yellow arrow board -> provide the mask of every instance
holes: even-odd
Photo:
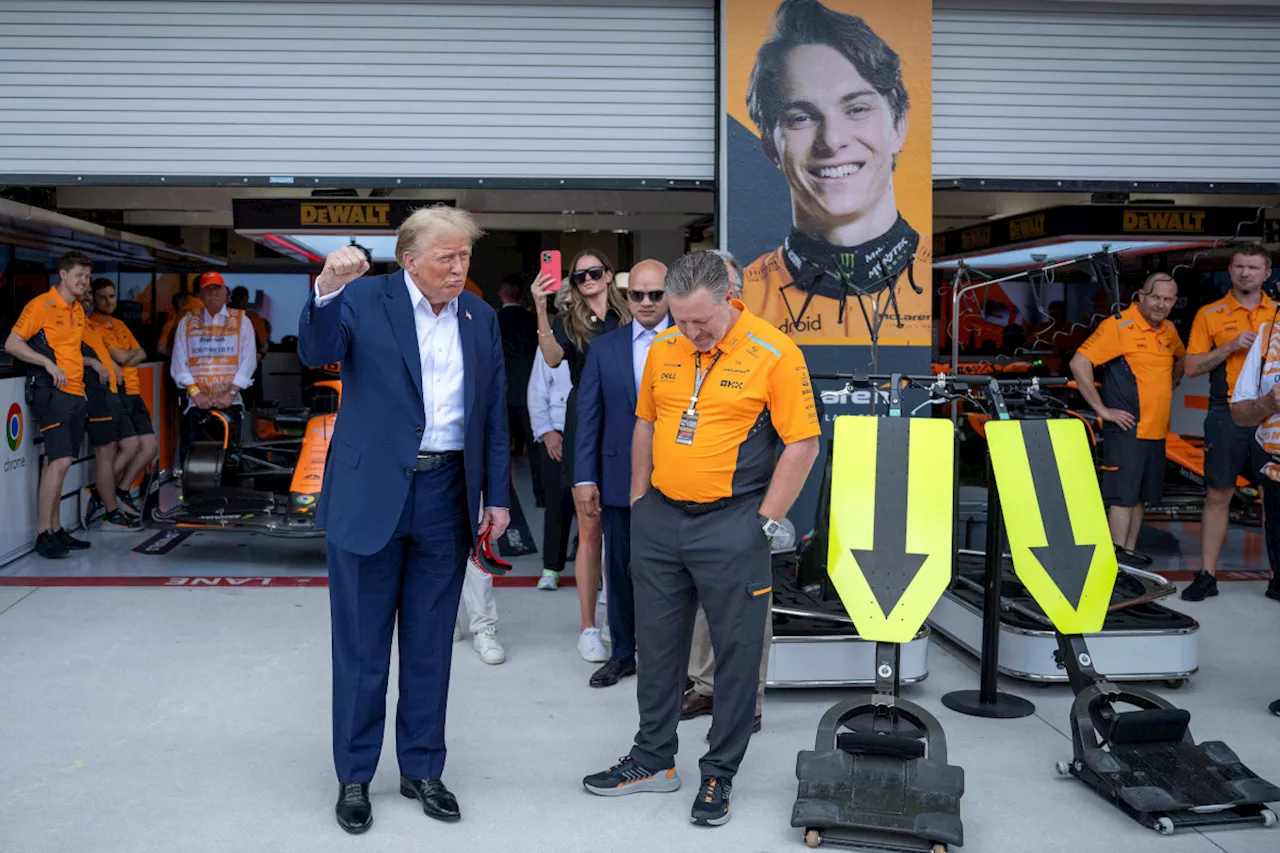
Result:
[[[920,418],[841,416],[834,421],[828,573],[846,609],[864,640],[904,643],[911,641],[950,582],[953,527],[953,426],[948,420]]]
[[[987,423],[987,437],[1016,574],[1057,629],[1064,634],[1092,633],[1102,630],[1118,568],[1090,448],[1082,423],[1075,419],[1043,421],[1008,421]]]

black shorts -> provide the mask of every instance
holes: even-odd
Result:
[[[134,434],[139,436],[152,435],[156,433],[149,410],[144,399],[139,395],[127,394],[125,398],[126,411],[130,418],[133,426]]]
[[[77,457],[82,445],[85,429],[87,405],[85,398],[66,393],[50,386],[42,386],[32,389],[31,411],[39,427],[43,441],[45,457],[50,460]]]
[[[1131,507],[1143,503],[1153,503],[1162,499],[1166,471],[1165,440],[1138,439],[1135,430],[1125,431],[1108,422],[1103,428],[1102,497],[1107,506]]]
[[[1243,476],[1256,485],[1260,478],[1258,471],[1268,459],[1255,439],[1256,427],[1246,427],[1238,425],[1232,420],[1229,409],[1211,409],[1206,416],[1204,424],[1205,453],[1204,472],[1205,485],[1209,488],[1223,489],[1236,487],[1236,476]]]
[[[89,385],[87,389],[88,432],[91,446],[97,448],[105,446],[134,435],[132,423],[125,410],[123,401],[120,395],[106,387]]]

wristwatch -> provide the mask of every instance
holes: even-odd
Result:
[[[766,536],[771,539],[781,528],[781,522],[769,518],[761,514],[758,514],[758,520],[762,529]]]

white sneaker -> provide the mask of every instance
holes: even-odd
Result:
[[[496,638],[496,627],[490,627],[475,635],[473,642],[473,647],[484,663],[492,665],[502,664],[505,660],[505,651]]]
[[[601,631],[596,628],[590,628],[582,631],[578,641],[578,651],[584,660],[594,663],[602,663],[608,660],[609,656],[601,640]]]
[[[553,591],[558,589],[559,574],[550,570],[543,570],[542,575],[537,583],[536,588],[540,590],[546,590]]]
[[[597,600],[598,606],[604,607],[607,606],[607,586],[602,584]]]

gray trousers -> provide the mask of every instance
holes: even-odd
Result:
[[[771,586],[770,546],[757,520],[759,500],[749,500],[700,515],[690,515],[651,492],[635,504],[631,512],[632,576],[635,597],[638,681],[637,686],[640,726],[630,755],[644,767],[655,771],[673,767],[678,745],[677,733],[697,605],[700,601],[706,613],[715,662],[715,699],[709,749],[700,762],[701,774],[733,777],[746,751],[752,729]]]
[[[714,680],[715,656],[712,648],[710,632],[704,609],[699,604],[695,620],[688,676],[693,682],[693,690],[698,694],[705,697],[714,697]],[[766,613],[764,638],[755,708],[755,715],[761,717],[765,692],[770,648],[773,636],[773,623],[772,612]],[[772,592],[768,596],[770,612],[772,605]]]

